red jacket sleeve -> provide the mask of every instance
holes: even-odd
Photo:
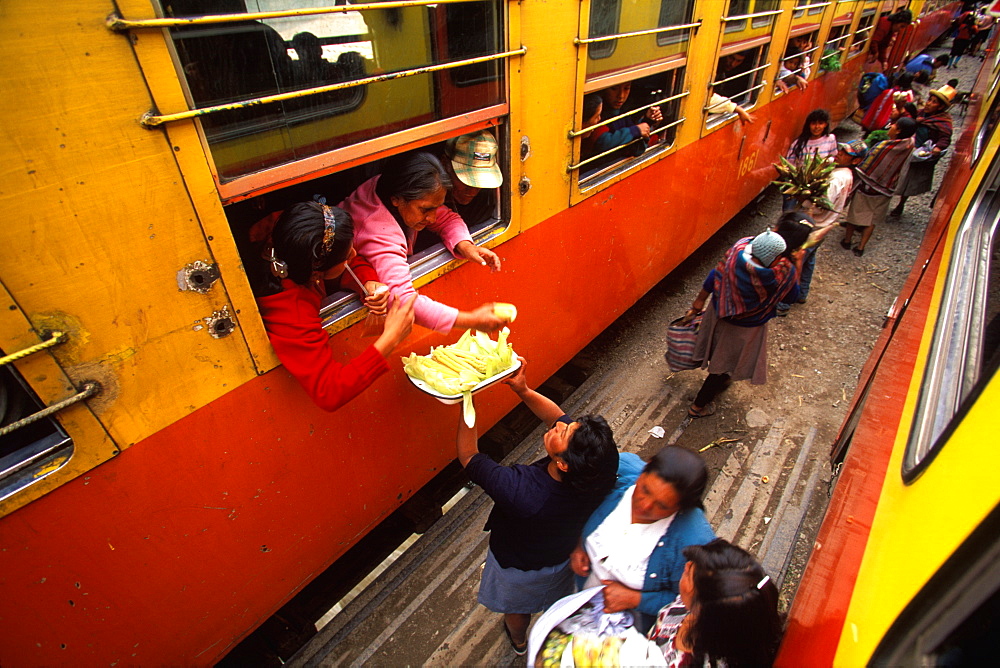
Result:
[[[362,392],[379,376],[388,370],[388,363],[371,344],[360,355],[344,364],[336,361],[327,332],[322,328],[319,316],[319,296],[300,286],[295,287],[259,300],[261,312],[270,342],[285,368],[294,376],[317,405],[327,411],[334,411]]]

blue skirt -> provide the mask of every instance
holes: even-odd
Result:
[[[497,562],[491,550],[488,550],[478,595],[478,601],[491,611],[499,613],[528,614],[542,612],[559,599],[574,592],[574,575],[567,560],[558,565],[530,571],[524,571],[514,568],[502,568]]]

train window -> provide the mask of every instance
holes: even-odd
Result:
[[[858,26],[854,33],[851,43],[848,58],[854,57],[862,53],[866,44],[874,29],[874,23],[876,12],[876,8],[872,8],[863,10]]]
[[[997,127],[1000,122],[1000,95],[996,95],[974,139],[972,160],[977,163],[987,146],[987,142],[990,137],[996,136]],[[992,87],[996,87],[1000,81],[1000,76],[994,75]]]
[[[851,36],[849,24],[833,25],[824,45],[822,55],[820,59],[819,68],[820,73],[840,71],[842,64],[842,58],[846,41]]]
[[[577,134],[580,138],[581,163],[570,166],[570,170],[579,169],[580,187],[590,187],[639,163],[661,154],[672,146],[676,137],[677,129],[684,119],[679,117],[682,98],[686,96],[684,89],[685,67],[674,67],[587,94],[584,98],[582,128]]]
[[[821,2],[818,0],[796,0],[796,8],[793,13],[793,18],[800,18],[806,15],[812,15],[823,14],[824,8],[832,4],[829,2]]]
[[[767,44],[762,46],[726,54],[720,58],[712,84],[713,93],[705,110],[707,115],[707,127],[714,127],[735,116],[735,105],[748,109],[756,103],[760,89],[764,86],[763,77],[764,70],[771,64],[766,62]]]
[[[286,18],[219,22],[170,28],[170,33],[192,109],[237,104],[200,117],[220,184],[250,174],[350,146],[356,155],[358,144],[396,132],[464,115],[463,122],[476,121],[468,113],[491,116],[506,103],[503,58],[505,3],[496,0],[443,5],[430,2],[412,6],[318,13]],[[322,0],[174,0],[163,3],[165,16],[226,15],[279,10],[320,8],[342,3]],[[263,104],[238,104],[273,94],[291,94],[301,90],[301,96]],[[433,65],[443,70],[404,76],[390,76]],[[452,67],[446,65],[477,57],[493,57],[488,61]],[[310,92],[325,86],[340,86],[320,93]]]
[[[65,462],[73,452],[73,441],[57,422],[50,417],[31,421],[31,417],[45,407],[11,363],[0,367],[0,427],[5,433],[0,434],[0,500],[6,499],[58,467],[57,462]]]
[[[797,86],[804,87],[807,83],[813,70],[813,63],[814,55],[819,47],[814,43],[818,38],[818,31],[794,35],[788,42],[778,70],[776,85],[776,93],[785,93],[791,88]]]
[[[591,81],[665,59],[685,57],[692,26],[693,0],[640,0],[629,4],[625,12],[620,0],[595,0],[591,4],[590,22],[586,42],[587,54],[586,80]]]
[[[378,160],[228,205],[225,210],[251,286],[257,297],[272,293],[277,289],[270,277],[270,264],[263,260],[269,245],[270,231],[283,211],[296,202],[315,200],[334,205],[339,204],[360,186],[382,173],[385,159]],[[506,177],[500,189],[459,194],[454,188],[444,204],[462,216],[474,242],[480,245],[497,237],[505,231],[510,212],[501,207],[511,198],[500,196],[508,187]],[[411,240],[410,273],[414,280],[434,272],[454,259],[438,236],[424,229]],[[341,321],[336,327],[348,326],[355,321],[350,316],[361,310],[361,303],[351,286],[345,288],[342,283],[338,286],[327,284],[327,295],[320,308],[324,326],[329,327]],[[433,154],[448,171],[453,183],[456,178],[446,153],[445,141],[416,149]],[[499,146],[506,146],[505,127],[496,127],[489,131],[497,137]],[[508,158],[501,152],[496,161],[504,174],[509,174]]]
[[[725,15],[725,33],[742,32],[747,31],[747,21],[750,21],[750,28],[754,30],[765,29],[769,30],[773,25],[776,15],[780,13],[779,6],[780,0],[730,0]]]
[[[948,432],[967,402],[975,398],[984,383],[1000,365],[1000,229],[1000,158],[995,157],[988,174],[975,195],[956,233],[941,303],[902,469],[904,481],[911,482],[928,465],[945,441]]]

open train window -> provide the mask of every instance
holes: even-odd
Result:
[[[680,117],[681,101],[686,94],[684,88],[685,67],[674,67],[632,80],[628,80],[588,94],[584,96],[580,149],[581,161],[569,169],[577,169],[580,186],[584,189],[604,182],[641,162],[646,161],[668,150],[675,141],[677,129],[684,119]],[[653,115],[655,109],[661,115],[657,121]]]
[[[360,145],[373,141],[369,153],[386,150],[378,141],[389,134],[461,117],[463,124],[505,114],[505,4],[500,0],[480,0],[440,6],[431,0],[405,7],[349,9],[350,5],[322,0],[172,0],[162,5],[165,17],[228,15],[281,10],[327,8],[321,12],[302,16],[214,22],[170,28],[170,35],[190,107],[194,109],[214,108],[199,118],[223,197],[228,201],[289,178],[289,173],[307,174],[337,163],[335,152],[343,148],[356,158]],[[243,103],[276,94],[295,96],[281,101],[250,104]],[[442,71],[394,76],[433,66]],[[466,59],[488,57],[486,62],[456,65]],[[276,169],[270,182],[259,174]],[[332,90],[315,92],[317,88],[333,86]],[[236,108],[215,109],[228,103]]]
[[[0,500],[6,499],[42,477],[45,471],[56,470],[53,462],[67,460],[73,451],[73,440],[52,417],[29,421],[31,417],[45,407],[11,363],[0,367],[0,427],[9,431],[0,435]]]
[[[872,7],[863,10],[857,27],[854,33],[851,42],[848,58],[852,58],[862,53],[874,29],[874,23],[876,15],[876,8]]]
[[[228,205],[225,210],[251,286],[256,297],[274,293],[275,289],[270,277],[270,264],[264,260],[269,243],[269,233],[283,211],[296,202],[315,200],[331,205],[338,205],[363,184],[381,174],[387,157]],[[496,137],[501,149],[496,161],[504,175],[504,184],[496,190],[480,190],[471,200],[459,201],[451,192],[446,204],[463,217],[474,243],[481,245],[503,234],[509,222],[509,161],[502,148],[508,140],[504,125],[486,130]],[[434,272],[455,259],[438,236],[424,229],[413,241],[409,262],[411,278],[415,280]],[[321,316],[324,326],[338,328],[351,324],[351,320],[334,325],[363,308],[355,290],[339,288],[328,283],[326,297],[321,305]],[[453,181],[456,177],[445,151],[445,141],[413,149],[433,154],[449,172]]]
[[[826,72],[835,72],[840,70],[842,66],[842,61],[846,42],[851,36],[849,23],[834,24],[823,47],[819,62],[819,73],[822,74]]]
[[[903,480],[910,483],[928,466],[969,404],[1000,365],[1000,157],[995,159],[973,199],[955,235],[934,333],[902,467]]]
[[[806,85],[814,69],[815,54],[819,48],[816,44],[819,30],[795,34],[789,38],[780,64],[775,86],[776,94],[783,94],[793,87]]]
[[[724,53],[719,59],[712,83],[712,93],[705,109],[707,128],[713,128],[736,116],[734,109],[736,105],[745,109],[751,108],[756,102],[765,83],[763,77],[764,72],[770,64],[766,61],[767,51],[767,44],[756,47]]]
[[[981,126],[976,133],[973,145],[973,162],[977,162],[985,149],[989,138],[996,136],[997,127],[1000,122],[1000,95],[996,95],[993,100]],[[991,87],[994,87],[1000,84],[1000,76],[994,73],[994,78]]]

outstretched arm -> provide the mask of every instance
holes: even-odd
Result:
[[[464,468],[478,452],[478,433],[475,427],[469,428],[465,422],[461,411],[459,411],[457,439],[457,457]]]
[[[527,387],[525,371],[528,362],[519,356],[522,366],[514,375],[502,381],[510,387],[519,397],[526,406],[541,420],[548,425],[552,425],[565,413],[554,401]]]

